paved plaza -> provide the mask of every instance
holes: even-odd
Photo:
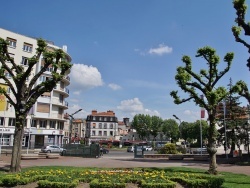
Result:
[[[90,167],[113,168],[125,168],[146,167],[186,167],[203,169],[207,170],[209,165],[207,161],[191,161],[185,160],[183,161],[179,160],[157,159],[147,159],[143,158],[139,159],[135,159],[131,157],[110,157],[107,155],[102,156],[104,157],[98,158],[90,158],[74,157],[62,156],[58,159],[44,159],[26,160],[22,160],[21,163],[22,168],[34,166],[65,166],[86,167]],[[250,166],[239,166],[232,164],[228,164],[224,162],[220,162],[218,165],[218,171],[232,172],[234,173],[245,174],[250,176]],[[0,169],[4,170],[9,168],[10,163],[11,155],[1,155],[0,160]]]

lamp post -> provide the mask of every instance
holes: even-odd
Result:
[[[223,104],[223,111],[224,113],[223,114],[224,118],[223,116],[224,120],[223,119],[224,124],[225,138],[225,151],[226,159],[228,159],[227,148],[227,141],[226,126],[226,117],[225,119],[226,113],[226,102],[224,99]]]
[[[80,109],[75,112],[69,115],[70,117],[70,135],[69,133],[70,138],[69,143],[71,144],[72,130],[72,128],[73,124],[72,126],[74,117],[73,116],[79,112],[83,110],[81,109]]]
[[[180,137],[181,135],[180,126],[182,123],[181,119],[174,114],[173,117],[179,121],[180,122],[178,128],[179,126]]]
[[[34,114],[31,114],[30,117],[31,117],[30,122],[30,128],[28,130],[28,142],[27,149],[27,153],[28,155],[30,144],[30,133],[33,133],[31,132],[31,128],[33,124],[33,122]]]
[[[246,127],[247,125],[246,129],[247,133],[247,144],[248,154],[247,159],[249,163],[249,156],[250,158],[249,153],[249,130],[250,116],[250,107],[248,104],[248,121]]]
[[[173,117],[175,117],[175,119],[179,120],[180,124],[179,123],[179,127],[182,122],[180,118],[178,118],[174,113]]]

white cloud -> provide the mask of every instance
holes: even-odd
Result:
[[[116,84],[110,83],[112,84],[108,84],[108,88],[109,87],[113,90],[117,90],[121,89],[121,86],[120,86]]]
[[[80,95],[80,91],[74,91],[73,94],[76,95]]]
[[[144,109],[143,104],[139,99],[140,98],[133,98],[135,99],[130,99],[121,101],[121,102],[120,106],[116,107],[123,112],[128,113],[132,116],[136,115],[137,114],[148,114],[152,116],[153,115],[160,116],[160,113],[158,111],[154,110]]]
[[[151,116],[155,115],[156,116],[160,116],[160,113],[156,110],[145,109],[144,112],[145,110],[145,114],[147,114]]]
[[[148,52],[150,54],[157,55],[161,55],[171,53],[173,51],[172,47],[167,46],[163,44],[158,44],[160,45],[156,48],[150,48]]]
[[[121,101],[121,105],[117,107],[118,109],[123,111],[126,112],[142,112],[143,110],[143,105],[141,101],[137,98],[133,98],[135,99],[130,99]]]
[[[70,75],[71,81],[71,86],[78,89],[84,90],[89,89],[103,85],[101,74],[96,67],[86,65],[82,64],[73,64]]]

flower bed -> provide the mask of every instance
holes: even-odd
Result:
[[[30,170],[16,174],[6,174],[0,178],[0,186],[5,186],[12,187],[18,185],[24,185],[33,182],[37,182],[39,188],[73,188],[77,187],[80,182],[90,183],[90,188],[102,188],[106,187],[121,188],[125,188],[127,183],[132,183],[136,184],[140,187],[147,188],[161,188],[165,187],[168,188],[172,188],[176,187],[177,182],[183,186],[196,188],[201,187],[215,187],[220,188],[224,181],[223,177],[214,176],[198,173],[191,173],[171,172],[164,169],[111,169],[107,170],[101,169],[72,169],[68,168],[68,169],[35,170]]]

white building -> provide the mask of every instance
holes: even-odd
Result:
[[[92,112],[91,114],[87,116],[86,123],[86,127],[85,136],[88,142],[89,143],[102,141],[100,140],[108,140],[110,141],[119,140],[120,136],[119,137],[118,126],[118,120],[114,112],[110,110],[106,112],[97,112],[97,110],[92,110]]]
[[[70,78],[66,75],[62,81],[56,85],[56,87],[50,92],[45,93],[39,97],[37,101],[31,110],[27,118],[27,123],[23,140],[23,146],[25,147],[30,146],[30,148],[40,148],[47,144],[55,144],[59,145],[63,144],[64,130],[64,110],[68,109],[68,104],[65,100],[69,95],[69,91],[67,87],[70,83]],[[10,54],[14,59],[15,63],[21,65],[25,68],[29,67],[28,66],[28,59],[36,54],[37,42],[36,38],[32,38],[0,28],[0,37],[9,41],[9,47],[8,49]],[[13,146],[13,142],[15,126],[15,112],[14,107],[7,103],[7,107],[5,111],[0,111],[0,133],[2,140],[2,146]],[[40,70],[44,63],[43,59],[41,57],[40,60],[33,69],[30,78],[31,78]],[[49,67],[45,73],[40,77],[36,84],[38,84],[51,77],[51,70]],[[47,42],[49,49],[59,49],[60,47],[56,46],[51,42]],[[71,63],[71,58],[66,51],[67,47],[63,46],[62,48],[66,54],[66,59]],[[12,93],[8,90],[10,97],[14,98],[13,97]],[[11,76],[8,80],[12,81]],[[30,134],[30,142],[28,145],[29,138]],[[4,83],[2,79],[0,82]],[[27,82],[31,81],[29,79]]]

